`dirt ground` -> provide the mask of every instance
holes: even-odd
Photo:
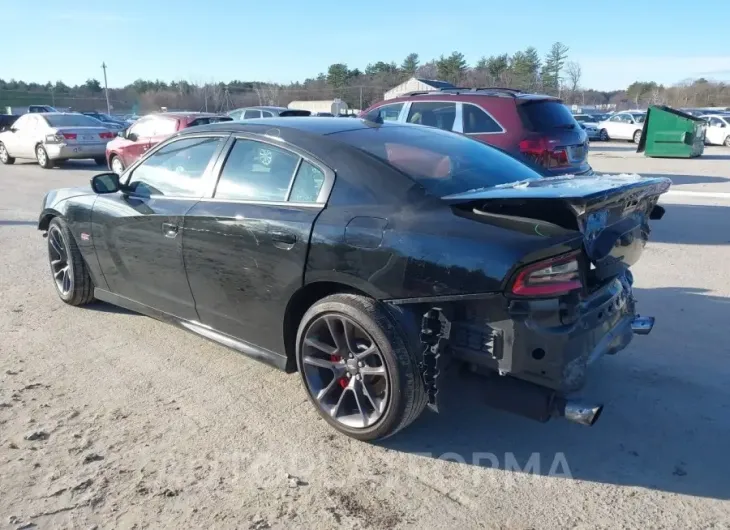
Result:
[[[427,412],[407,430],[381,444],[363,444],[338,435],[320,419],[307,400],[297,376],[282,373],[177,328],[100,303],[83,309],[66,306],[57,298],[47,269],[45,241],[34,228],[42,198],[49,188],[84,184],[98,169],[81,162],[48,172],[33,165],[0,166],[0,400],[0,528],[98,529],[187,528],[375,528],[730,528],[730,336],[727,331],[730,320],[730,197],[730,150],[710,149],[708,159],[685,161],[650,160],[634,155],[625,144],[593,145],[592,164],[600,171],[665,174],[675,179],[674,190],[709,194],[666,196],[667,216],[656,224],[651,243],[634,271],[640,312],[658,317],[652,335],[637,338],[627,350],[596,365],[584,396],[605,402],[603,418],[591,429],[561,421],[539,424],[485,407],[480,397],[480,380],[448,373],[440,414]]]

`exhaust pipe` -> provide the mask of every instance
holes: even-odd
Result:
[[[592,426],[599,418],[603,410],[603,405],[587,404],[578,401],[566,400],[561,409],[558,410],[559,415],[563,416],[566,420],[583,425]]]
[[[631,323],[631,328],[634,334],[643,335],[648,335],[652,331],[655,321],[655,317],[646,317],[636,316]]]

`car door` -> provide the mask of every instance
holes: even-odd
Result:
[[[200,201],[185,216],[183,227],[183,255],[189,282],[201,322],[223,333],[277,354],[284,352],[283,337],[283,314],[290,297],[302,284],[311,231],[314,221],[323,207],[334,180],[334,173],[305,153],[285,144],[251,134],[240,134],[231,140],[230,150],[220,170],[220,176],[212,197]]]
[[[114,194],[99,195],[94,204],[92,216],[92,235],[99,263],[110,290],[116,294],[183,319],[196,320],[197,316],[182,260],[182,240],[180,232],[184,215],[204,194],[212,174],[211,170],[225,143],[228,135],[207,134],[177,138],[153,151],[139,163],[129,168],[122,176],[123,190]]]
[[[605,127],[608,133],[610,138],[615,139],[623,139],[625,132],[623,127],[624,123],[624,114],[616,114],[609,119],[605,124]]]
[[[140,119],[129,127],[124,137],[124,141],[119,149],[125,167],[128,167],[145,154],[150,147],[150,140],[154,131],[154,117],[146,117]]]
[[[28,130],[31,124],[31,120],[33,117],[29,114],[20,116],[2,136],[2,140],[8,154],[13,157],[22,158],[24,153],[22,141]]]
[[[162,142],[180,129],[184,128],[180,120],[170,116],[156,116],[153,121],[153,126],[150,141],[150,148]]]

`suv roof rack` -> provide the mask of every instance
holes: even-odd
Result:
[[[451,87],[447,88],[440,88],[432,90],[428,90],[414,91],[402,94],[398,97],[404,97],[428,95],[436,95],[443,93],[456,95],[463,94],[480,94],[504,97],[515,97],[520,94],[524,93],[522,90],[510,88],[496,87],[478,87],[474,88],[464,87]]]

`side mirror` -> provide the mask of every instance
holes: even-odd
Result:
[[[98,194],[105,194],[114,193],[120,190],[121,188],[119,177],[116,173],[102,173],[91,178],[91,186],[93,191]]]
[[[13,133],[17,132],[18,129],[14,127],[11,127],[7,130],[9,130],[9,132]]]
[[[127,132],[125,136],[125,138],[133,142],[138,140],[138,135],[132,132]]]

